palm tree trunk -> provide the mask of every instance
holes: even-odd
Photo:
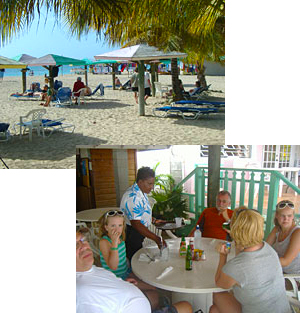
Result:
[[[116,63],[112,64],[112,82],[113,90],[115,90],[116,89],[115,84],[115,78],[116,74],[115,76],[116,68]]]
[[[204,88],[208,87],[207,86],[207,84],[205,76],[205,69],[206,69],[203,63],[200,63],[198,60],[197,62],[197,77],[200,83],[200,86]]]
[[[183,98],[182,94],[179,87],[179,80],[178,82],[179,77],[177,61],[177,58],[172,58],[171,61],[171,67],[172,83],[172,87],[174,95],[174,101],[182,100]]]

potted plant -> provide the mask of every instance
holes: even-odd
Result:
[[[174,179],[171,175],[161,174],[156,176],[155,181],[155,186],[152,192],[151,196],[156,202],[153,207],[152,214],[155,218],[159,218],[164,219],[170,221],[175,219],[175,217],[181,217],[186,218],[187,214],[185,213],[187,209],[186,199],[182,198],[183,186],[177,187],[176,188]]]

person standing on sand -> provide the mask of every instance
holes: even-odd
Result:
[[[145,94],[144,98],[145,102],[145,104],[147,104],[146,101],[147,100],[150,95],[151,97],[151,86],[150,75],[146,68],[145,67],[144,80]]]
[[[134,73],[131,77],[130,81],[131,81],[132,90],[134,93],[134,97],[137,104],[138,104],[138,68],[136,67],[134,71]]]

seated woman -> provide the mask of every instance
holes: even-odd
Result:
[[[300,226],[297,226],[294,219],[294,205],[292,201],[284,200],[279,202],[276,206],[276,213],[274,218],[274,222],[275,226],[267,238],[267,242],[274,248],[278,255],[284,273],[299,274],[300,276]],[[299,279],[298,281],[298,287],[299,285]]]
[[[286,295],[284,280],[280,263],[277,254],[267,243],[263,241],[264,233],[264,220],[258,211],[243,208],[235,210],[236,215],[231,223],[231,229],[230,234],[240,252],[233,258],[227,262],[227,256],[229,252],[225,244],[221,244],[218,248],[220,255],[219,263],[215,277],[216,286],[226,289],[233,288],[233,293],[226,291],[213,294],[213,306],[210,307],[210,313],[226,312],[261,313],[270,312],[275,313],[283,313],[290,312],[290,307]]]

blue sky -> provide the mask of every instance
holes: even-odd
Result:
[[[95,55],[111,51],[120,48],[120,46],[110,47],[103,41],[97,40],[96,32],[91,32],[86,36],[84,36],[79,40],[71,36],[67,28],[59,24],[55,24],[55,18],[50,12],[45,25],[45,14],[42,13],[39,24],[38,23],[38,17],[34,20],[29,30],[24,31],[16,36],[8,43],[0,47],[0,55],[11,58],[20,54],[28,54],[36,57],[40,57],[51,53],[80,59],[85,58],[93,59]]]

